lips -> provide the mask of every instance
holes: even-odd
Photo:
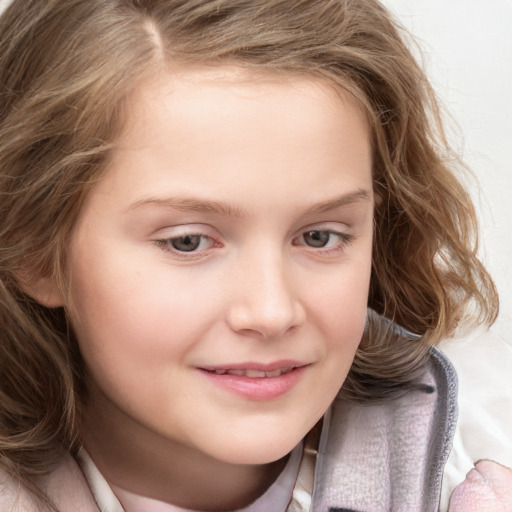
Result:
[[[270,401],[285,395],[297,385],[306,370],[311,365],[295,361],[279,361],[271,364],[247,363],[198,368],[211,384],[249,400],[264,401]]]

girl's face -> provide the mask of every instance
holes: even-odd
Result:
[[[373,199],[369,132],[364,117],[349,94],[338,93],[320,81],[292,76],[259,75],[228,67],[159,75],[139,88],[129,101],[125,134],[113,154],[106,174],[90,193],[80,214],[70,245],[71,318],[87,370],[89,427],[112,432],[112,444],[155,454],[172,450],[174,462],[182,453],[196,461],[214,460],[235,464],[264,464],[278,459],[290,451],[326,411],[344,381],[363,333],[371,264]],[[94,451],[94,434],[85,435],[86,446]]]

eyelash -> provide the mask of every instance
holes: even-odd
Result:
[[[315,253],[328,254],[341,252],[354,241],[355,237],[354,235],[337,231],[330,229],[310,229],[303,232],[292,240],[292,246],[305,246]],[[221,247],[221,244],[208,235],[201,233],[185,233],[180,235],[167,238],[154,240],[155,244],[164,251],[170,252],[179,257],[188,259],[201,256],[211,249],[217,247]],[[179,250],[172,246],[173,242],[182,239],[200,237],[200,244],[207,239],[210,242],[207,248],[201,249],[195,248],[189,251]],[[329,242],[332,237],[336,237],[337,241],[332,247],[324,246],[317,247],[307,244],[304,240],[301,244],[298,240],[303,239],[305,235],[312,235],[313,233],[320,236],[327,233],[329,236]]]

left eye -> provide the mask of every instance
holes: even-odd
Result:
[[[298,245],[306,245],[313,248],[327,248],[335,246],[343,245],[343,243],[348,243],[351,239],[350,235],[327,230],[310,230],[301,234],[298,238]]]
[[[324,247],[328,244],[333,234],[327,231],[313,230],[314,231],[309,231],[303,234],[302,237],[305,243],[309,246],[317,248]]]

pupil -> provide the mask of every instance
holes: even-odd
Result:
[[[201,235],[187,235],[178,238],[172,239],[171,244],[173,248],[179,251],[188,252],[194,251],[199,247],[201,240]]]
[[[324,247],[328,242],[330,237],[330,233],[326,231],[321,231],[315,230],[317,231],[311,231],[307,232],[303,235],[305,241],[309,246],[316,247]]]

